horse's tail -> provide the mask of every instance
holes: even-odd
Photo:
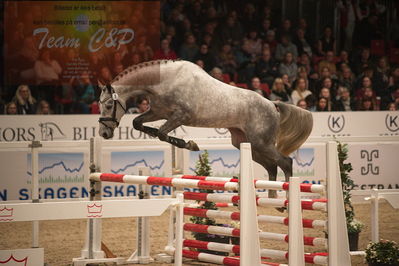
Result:
[[[279,110],[280,114],[280,126],[278,131],[277,140],[277,150],[283,155],[287,156],[299,148],[306,140],[310,134],[312,130],[313,124],[313,119],[312,114],[308,111],[298,107],[290,104],[286,104],[282,102],[273,102]]]

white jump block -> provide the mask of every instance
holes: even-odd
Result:
[[[0,264],[6,266],[33,266],[44,265],[44,249],[42,248],[34,248],[30,249],[26,249],[4,250],[0,250]]]
[[[154,216],[159,216],[172,204],[177,200],[169,197],[168,199],[135,200],[137,199],[121,200],[97,201],[83,201],[61,202],[26,203],[0,204],[0,222],[38,221],[43,220],[85,219],[90,218],[106,218],[129,217]]]

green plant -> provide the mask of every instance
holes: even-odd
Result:
[[[348,144],[343,144],[337,140],[337,148],[341,178],[343,194],[344,204],[348,233],[360,233],[364,226],[360,221],[354,219],[355,215],[354,209],[351,202],[351,193],[350,193],[354,186],[354,181],[350,178],[349,174],[353,169],[351,163],[346,163],[348,156]]]
[[[381,240],[378,242],[370,242],[367,246],[366,251],[365,249],[366,257],[366,261],[369,263],[373,263],[383,265],[381,264],[390,265],[399,265],[399,248],[396,242],[387,240]]]
[[[198,176],[210,176],[212,171],[209,162],[209,154],[207,150],[206,150],[201,154],[199,154],[199,158],[197,162],[196,163],[195,174]],[[205,217],[194,217],[194,216],[190,218],[190,222],[197,224],[211,225],[215,225],[216,223],[214,219]],[[216,204],[212,202],[205,201],[205,202],[198,207],[198,208],[216,210]],[[200,192],[213,193],[213,191],[211,190],[200,190]],[[199,201],[197,201],[197,203],[202,203]],[[196,235],[195,232],[194,235]]]

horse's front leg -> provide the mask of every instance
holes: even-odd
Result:
[[[175,119],[175,116],[173,116],[167,120],[167,122],[160,127],[159,132],[159,139],[163,141],[165,141],[175,146],[180,148],[184,148],[193,151],[199,151],[199,147],[198,146],[195,142],[191,140],[187,142],[185,140],[167,135],[170,132],[182,125],[181,121],[179,119]]]
[[[159,131],[158,129],[142,125],[144,124],[144,123],[156,121],[160,119],[158,116],[153,113],[151,109],[150,110],[140,115],[134,119],[132,123],[134,128],[137,130],[147,134],[153,137],[158,137],[159,135]]]

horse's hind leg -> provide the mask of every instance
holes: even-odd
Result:
[[[253,160],[262,165],[267,171],[269,176],[269,180],[274,181],[276,181],[277,177],[277,165],[273,160],[273,159],[268,157],[263,150],[261,152],[258,148],[254,148],[252,149],[253,153]],[[277,198],[277,194],[276,190],[268,190],[268,194],[269,198]]]

